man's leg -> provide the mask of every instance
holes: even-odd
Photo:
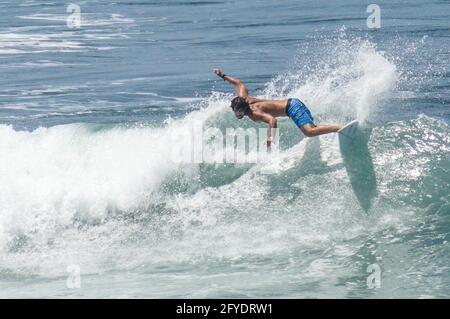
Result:
[[[306,124],[300,128],[305,135],[309,137],[317,136],[319,135],[331,133],[336,132],[343,126],[339,125],[316,125],[314,126],[310,124]]]

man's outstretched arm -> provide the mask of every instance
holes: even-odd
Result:
[[[271,143],[272,143],[276,136],[277,128],[277,122],[276,118],[271,115],[270,114],[258,111],[256,111],[251,114],[250,118],[255,121],[259,122],[260,121],[264,122],[268,124],[268,137],[266,141],[267,146],[270,147]]]
[[[225,80],[231,84],[235,85],[236,92],[238,96],[245,98],[248,97],[248,90],[244,83],[240,80],[224,74],[220,69],[217,68],[213,70],[215,74]]]

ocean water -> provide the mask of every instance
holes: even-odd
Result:
[[[376,1],[381,9],[381,28],[368,29],[366,8],[372,1],[217,0],[203,1],[120,1],[86,0],[77,2],[81,10],[81,28],[67,26],[67,2],[46,0],[0,1],[0,139],[0,297],[101,298],[113,297],[168,298],[449,298],[450,294],[450,2],[441,0]],[[356,118],[362,123],[361,141],[349,153],[341,152],[336,134],[306,140],[289,119],[280,119],[280,152],[259,163],[240,164],[176,163],[171,160],[172,135],[190,132],[193,121],[209,128],[265,127],[246,119],[237,121],[228,106],[233,89],[211,73],[214,66],[245,81],[254,96],[269,98],[299,97],[309,106],[317,121],[344,123]]]

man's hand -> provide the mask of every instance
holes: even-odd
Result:
[[[222,73],[223,74],[221,70],[219,68],[215,68],[213,71],[217,76],[222,77]]]
[[[246,98],[248,95],[248,90],[246,86],[238,79],[232,77],[232,76],[224,74],[219,68],[216,68],[212,70],[216,75],[222,78],[223,80],[228,82],[236,87],[236,94],[240,97]]]
[[[266,144],[268,148],[270,148],[272,143],[273,143],[272,138],[273,137],[270,137],[266,139],[265,144]]]

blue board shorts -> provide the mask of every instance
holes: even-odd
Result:
[[[307,108],[305,104],[298,99],[294,98],[289,98],[286,107],[286,113],[295,123],[299,128],[307,124],[311,124],[313,126],[317,126],[314,124],[314,120],[309,109]]]

